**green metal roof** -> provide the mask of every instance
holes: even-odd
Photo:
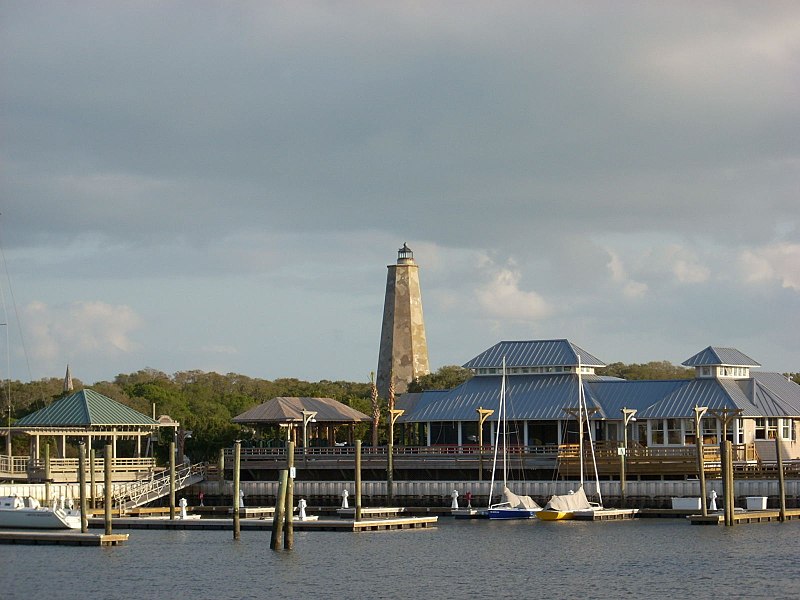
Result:
[[[59,400],[44,408],[21,418],[14,423],[14,427],[74,427],[128,425],[158,425],[157,421],[135,410],[90,389],[83,389]]]

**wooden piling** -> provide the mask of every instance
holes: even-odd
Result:
[[[104,464],[104,513],[105,535],[112,535],[112,517],[111,513],[112,509],[113,488],[112,481],[112,446],[107,444],[105,447]]]
[[[785,522],[786,518],[786,505],[785,482],[785,477],[784,472],[780,438],[777,435],[775,439],[778,474],[779,500],[779,522]]]
[[[219,453],[218,462],[218,494],[221,499],[224,494],[225,476],[224,468],[225,469],[224,449],[220,449]]]
[[[284,550],[292,550],[294,543],[293,513],[294,497],[294,457],[295,443],[290,440],[287,445],[287,479],[285,499],[285,517],[284,540]]]
[[[724,519],[725,526],[734,526],[734,500],[735,496],[734,489],[732,465],[732,446],[731,442],[727,440],[723,440],[720,444],[721,466],[721,473],[723,489]]]
[[[281,550],[282,546],[284,515],[286,503],[286,490],[288,478],[288,470],[281,470],[279,476],[279,483],[278,494],[273,519],[270,548],[273,550]]]
[[[88,520],[86,496],[86,486],[85,463],[86,454],[85,449],[85,443],[81,440],[78,445],[79,455],[78,467],[79,485],[79,502],[81,517],[81,533],[88,533]]]
[[[170,456],[169,466],[170,470],[169,475],[169,498],[170,520],[175,520],[176,514],[175,506],[176,484],[176,446],[174,440],[170,442],[169,452]]]
[[[49,443],[45,443],[44,448],[45,477],[45,503],[50,506],[51,496],[51,482],[52,476],[51,471],[50,452],[50,448]]]
[[[90,477],[89,500],[89,504],[92,509],[96,508],[96,497],[95,499],[96,491],[95,466],[96,454],[94,448],[89,448],[89,471]]]
[[[241,440],[236,440],[234,446],[233,485],[232,504],[233,526],[233,540],[240,540],[240,504],[241,500],[240,489],[241,444]]]
[[[362,499],[361,491],[361,440],[356,440],[355,443],[355,493],[356,497],[355,502],[355,506],[354,521],[361,521],[362,504],[361,506]]]

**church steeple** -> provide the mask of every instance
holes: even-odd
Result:
[[[419,277],[419,268],[415,261],[412,250],[405,244],[398,251],[397,264],[388,265],[388,269],[376,384],[381,398],[389,398],[390,379],[397,395],[405,393],[408,385],[413,379],[429,373],[429,365]]]
[[[74,389],[73,383],[70,370],[69,364],[67,364],[66,371],[63,388],[63,393],[68,393],[73,391]]]

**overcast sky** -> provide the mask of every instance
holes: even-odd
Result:
[[[0,0],[0,238],[4,260],[2,285],[12,380],[62,376],[69,362],[73,375],[88,384],[149,367],[169,373],[195,369],[260,377],[368,381],[377,364],[386,274],[404,241],[413,249],[420,272],[431,369],[463,363],[500,340],[567,338],[607,363],[664,360],[677,364],[709,345],[736,347],[771,371],[800,371],[800,4],[795,1],[379,2],[52,2]]]

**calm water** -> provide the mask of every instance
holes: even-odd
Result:
[[[295,532],[295,549],[291,552],[269,550],[270,532],[242,531],[242,540],[234,542],[230,531],[199,532],[130,530],[130,540],[120,547],[98,548],[0,545],[0,598],[117,599],[152,598],[208,600],[284,597],[292,600],[300,598],[408,598],[448,600],[462,598],[690,598],[800,598],[800,523],[746,525],[737,527],[693,526],[681,520],[646,520],[610,523],[562,522],[558,523],[469,521],[443,518],[436,529],[361,533]]]

